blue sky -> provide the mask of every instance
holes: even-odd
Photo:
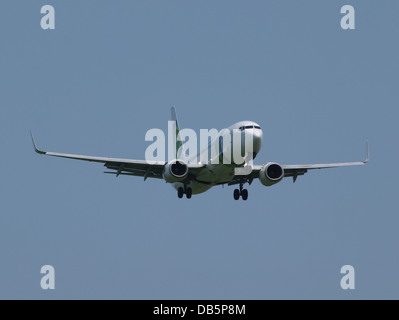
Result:
[[[0,34],[2,45],[0,64],[0,141],[2,153],[0,236],[0,298],[41,299],[295,299],[341,299],[398,298],[398,216],[396,160],[399,156],[397,144],[399,44],[398,3],[393,1],[218,1],[8,1],[2,1],[0,13]],[[371,161],[367,166],[310,172],[294,184],[288,179],[271,188],[263,187],[257,180],[250,188],[250,199],[246,202],[233,200],[233,188],[218,187],[190,200],[179,200],[174,189],[162,182],[104,175],[102,165],[42,157],[33,153],[29,133],[32,128],[41,148],[53,151],[92,155],[142,159],[149,144],[143,139],[147,130],[153,128],[167,129],[171,105],[176,105],[182,127],[220,129],[242,120],[254,120],[262,125],[265,136],[263,149],[256,160],[257,164],[273,161],[285,164],[315,163],[363,160],[365,139],[370,141]],[[48,263],[56,269],[56,291],[48,292],[40,289],[40,268]],[[56,13],[56,31],[43,31],[40,27],[40,7],[46,4],[54,5]],[[347,3],[356,8],[356,31],[343,31],[340,27],[340,8]],[[356,290],[348,292],[340,288],[341,266],[351,264],[356,269]]]

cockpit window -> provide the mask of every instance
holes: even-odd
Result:
[[[243,126],[239,128],[240,131],[244,131],[246,129],[261,129],[261,127],[259,126],[250,125],[248,126]]]

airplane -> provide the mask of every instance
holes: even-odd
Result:
[[[248,190],[244,188],[245,184],[251,185],[256,178],[263,185],[269,187],[279,183],[283,178],[292,177],[294,184],[298,177],[303,175],[310,170],[351,166],[361,166],[369,163],[369,145],[366,141],[366,160],[361,162],[355,162],[320,164],[290,165],[282,165],[275,162],[269,162],[263,165],[251,165],[253,161],[261,150],[263,138],[263,132],[260,125],[251,121],[243,121],[230,126],[228,131],[238,130],[251,137],[253,144],[249,153],[242,149],[242,154],[246,154],[245,163],[239,164],[234,163],[224,164],[222,159],[217,165],[209,154],[207,163],[195,162],[188,162],[178,155],[184,153],[184,146],[182,142],[176,144],[176,159],[168,162],[124,159],[88,156],[41,151],[38,147],[31,131],[31,137],[36,153],[49,156],[101,163],[108,169],[113,171],[103,172],[108,174],[134,176],[143,177],[145,182],[148,178],[163,179],[175,188],[180,199],[186,195],[186,199],[191,199],[193,195],[204,193],[213,187],[221,185],[238,186],[233,192],[234,200],[244,199],[244,201],[248,200]],[[220,144],[219,138],[209,143],[209,150],[215,147],[218,151],[217,156],[220,158],[225,149]],[[172,118],[176,126],[177,138],[180,131],[175,108],[171,108]],[[237,174],[237,168],[247,168],[250,164],[250,170],[244,174]],[[245,149],[244,143],[241,148]]]

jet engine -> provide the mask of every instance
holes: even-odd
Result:
[[[259,174],[259,178],[262,184],[266,186],[271,186],[281,181],[284,177],[284,169],[279,164],[275,163],[267,163],[261,170]]]
[[[188,173],[188,167],[186,163],[184,161],[180,160],[173,160],[166,165],[163,172],[163,177],[167,183],[173,183],[182,181],[187,177]]]

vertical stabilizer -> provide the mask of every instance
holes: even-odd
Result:
[[[180,128],[177,116],[175,107],[173,106],[171,109],[172,121],[174,121],[176,125],[176,159],[182,159],[184,153],[183,150],[183,143],[181,139],[180,132]]]

